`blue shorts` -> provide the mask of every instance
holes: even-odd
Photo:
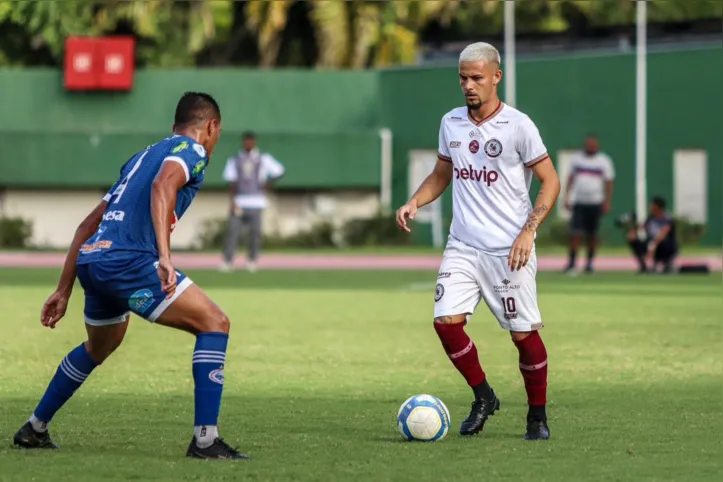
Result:
[[[157,273],[157,260],[149,255],[143,255],[130,259],[122,259],[97,261],[77,265],[77,276],[85,294],[85,305],[84,309],[85,321],[88,325],[101,326],[122,323],[131,312],[151,322],[155,321],[193,282],[186,275],[177,270],[177,286],[174,294],[169,300],[161,289],[161,283]]]

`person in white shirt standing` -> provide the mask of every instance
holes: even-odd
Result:
[[[442,117],[439,135],[438,159],[434,169],[407,203],[397,211],[397,223],[402,230],[409,231],[408,219],[414,219],[418,209],[438,198],[452,182],[453,194],[453,218],[448,241],[439,270],[435,294],[434,327],[449,358],[471,387],[474,395],[471,412],[460,426],[461,435],[472,435],[481,431],[488,417],[500,408],[500,402],[490,385],[480,363],[475,345],[465,332],[465,324],[483,299],[502,328],[509,331],[519,353],[519,367],[524,380],[529,405],[525,440],[548,439],[550,435],[545,407],[547,391],[547,351],[538,331],[543,325],[537,302],[535,240],[537,229],[555,204],[560,190],[559,178],[536,126],[528,116],[500,101],[497,87],[502,78],[500,54],[491,44],[475,43],[466,47],[459,57],[459,80],[467,105],[454,109]],[[533,174],[542,184],[533,209],[528,193]]]
[[[598,229],[601,218],[609,212],[613,189],[613,184],[615,175],[613,163],[607,155],[599,151],[599,141],[594,135],[590,135],[586,138],[584,152],[575,155],[571,160],[571,168],[567,183],[565,202],[565,207],[572,210],[570,226],[570,245],[569,260],[565,272],[572,273],[575,267],[576,255],[585,235],[587,238],[588,255],[585,272],[593,273],[593,263],[598,242]]]
[[[228,159],[223,174],[224,180],[228,182],[230,187],[230,209],[226,242],[223,252],[223,263],[220,268],[223,272],[233,270],[233,262],[239,240],[244,228],[248,227],[248,252],[246,269],[252,272],[256,270],[256,264],[261,247],[262,235],[262,211],[267,208],[268,202],[265,191],[277,180],[282,177],[285,171],[283,165],[268,153],[259,151],[256,145],[255,135],[250,131],[243,135],[242,148],[237,155]]]

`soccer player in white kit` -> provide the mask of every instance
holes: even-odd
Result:
[[[535,240],[536,230],[555,204],[560,191],[558,175],[535,125],[528,116],[500,101],[497,87],[502,78],[499,53],[491,44],[475,43],[464,48],[459,60],[459,81],[466,100],[466,106],[454,109],[442,117],[440,129],[438,159],[434,169],[407,203],[397,211],[397,222],[401,229],[410,231],[406,220],[413,219],[418,209],[438,198],[451,182],[453,191],[453,218],[448,241],[439,270],[435,294],[434,327],[448,356],[473,390],[475,398],[470,415],[461,423],[460,434],[469,436],[480,432],[489,416],[499,409],[500,402],[488,382],[479,360],[476,347],[464,330],[468,317],[483,299],[503,329],[508,330],[519,352],[519,365],[527,393],[529,406],[525,440],[548,439],[550,435],[545,408],[547,385],[547,352],[538,331],[543,325],[537,302]],[[542,184],[534,206],[530,202],[529,189],[533,173]]]

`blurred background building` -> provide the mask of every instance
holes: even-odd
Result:
[[[77,224],[114,180],[122,163],[138,149],[170,133],[173,108],[179,95],[186,90],[207,90],[221,102],[225,131],[206,175],[206,187],[172,237],[176,248],[221,249],[229,200],[222,174],[226,159],[237,151],[240,132],[253,129],[265,151],[284,161],[286,175],[274,186],[263,227],[267,246],[305,246],[406,243],[388,216],[422,180],[435,158],[440,116],[463,102],[456,79],[457,54],[470,42],[487,41],[497,46],[505,57],[503,1],[374,1],[90,0],[3,2],[0,9],[0,247],[66,247]],[[636,1],[527,0],[515,2],[515,105],[534,118],[564,180],[568,161],[588,132],[596,133],[614,162],[617,175],[611,214],[603,220],[602,242],[623,245],[625,237],[614,231],[614,218],[636,208]],[[646,194],[666,197],[685,241],[719,246],[723,233],[721,214],[722,149],[720,134],[723,106],[721,50],[722,2],[698,0],[647,1]],[[420,216],[411,243],[440,244],[451,216],[450,193]],[[567,214],[560,202],[557,219],[546,222],[543,242],[565,244]],[[110,57],[88,40],[117,38],[129,41]],[[75,74],[99,85],[72,87],[67,79]],[[92,75],[92,63],[106,74]]]

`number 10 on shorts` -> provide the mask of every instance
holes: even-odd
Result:
[[[502,305],[504,311],[504,315],[507,320],[509,320],[517,318],[516,303],[514,297],[501,297]]]

